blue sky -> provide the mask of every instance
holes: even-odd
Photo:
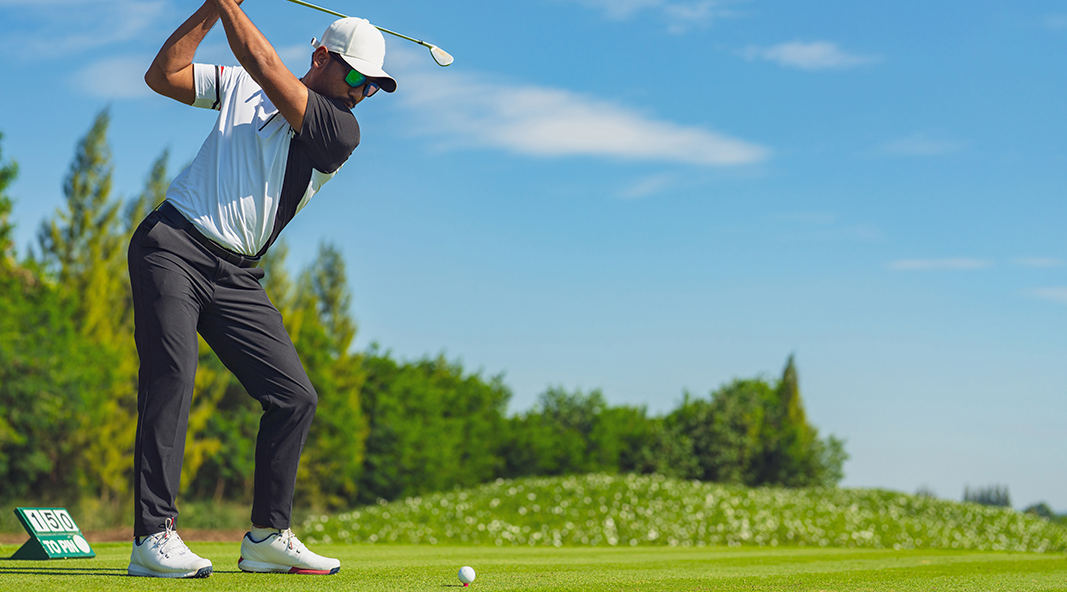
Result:
[[[1063,236],[1067,213],[1067,7],[1061,2],[804,2],[681,0],[549,0],[362,3],[328,0],[329,7],[438,44],[456,57],[455,65],[439,69],[424,49],[389,37],[386,67],[400,82],[396,95],[380,94],[356,107],[364,138],[352,159],[285,231],[294,267],[308,262],[323,239],[339,246],[349,266],[361,348],[374,340],[403,359],[443,353],[487,374],[505,373],[516,411],[527,409],[548,385],[598,389],[614,404],[643,404],[656,414],[671,410],[686,390],[702,396],[735,377],[777,376],[789,354],[795,353],[809,416],[821,431],[847,440],[846,484],[914,491],[922,485],[957,500],[965,488],[1006,483],[1018,508],[1041,500],[1067,512],[1067,362],[1067,250]],[[62,201],[61,185],[77,143],[98,111],[111,105],[116,195],[135,196],[156,156],[169,147],[173,172],[194,156],[213,121],[212,115],[150,94],[140,77],[167,35],[199,5],[175,0],[0,0],[0,122],[4,155],[20,162],[15,218],[20,249],[33,245],[38,226]],[[332,18],[279,0],[247,0],[246,10],[298,76],[306,72],[311,38],[320,35]],[[234,64],[219,27],[201,47],[198,61]]]

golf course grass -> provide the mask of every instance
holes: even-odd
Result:
[[[1067,591],[1067,528],[1008,508],[995,508],[880,490],[751,488],[685,481],[653,475],[586,475],[497,481],[466,490],[447,491],[365,506],[335,514],[308,513],[293,530],[316,552],[342,559],[342,571],[334,577],[239,573],[240,530],[228,530],[233,542],[191,542],[191,549],[214,562],[215,572],[209,579],[170,581],[126,577],[130,543],[94,543],[95,559],[33,562],[0,559],[0,591],[209,589],[214,590],[462,590],[456,574],[466,564],[478,571],[471,590],[629,590],[730,591],[734,590],[889,591]],[[244,521],[244,509],[240,520],[220,522],[217,516],[206,522],[230,528]],[[0,557],[11,557],[18,545],[0,545]]]
[[[51,590],[316,590],[439,590],[461,588],[455,574],[461,566],[472,565],[478,573],[470,590],[630,590],[727,591],[740,590],[1033,591],[1067,590],[1067,558],[1060,554],[927,550],[897,550],[724,547],[686,548],[656,547],[618,548],[470,547],[394,545],[316,545],[316,550],[342,559],[342,571],[334,576],[297,576],[278,574],[243,574],[236,569],[240,543],[192,543],[193,550],[214,561],[215,573],[203,580],[158,580],[125,576],[130,550],[129,543],[105,543],[94,545],[97,558],[84,560],[24,561],[0,560],[0,589],[39,592]],[[17,546],[0,546],[1,557],[9,557]]]

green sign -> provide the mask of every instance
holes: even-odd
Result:
[[[90,558],[96,556],[65,508],[16,508],[15,513],[31,537],[10,559],[43,560],[61,558]]]

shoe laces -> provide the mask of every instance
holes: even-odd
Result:
[[[305,545],[299,540],[290,528],[287,528],[278,535],[280,539],[286,546],[289,549],[299,553],[306,549]]]
[[[165,522],[165,531],[152,536],[152,548],[165,557],[169,558],[171,554],[178,556],[185,554],[189,551],[188,547],[177,533],[173,527],[173,519],[168,518]]]

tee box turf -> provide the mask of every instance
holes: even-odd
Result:
[[[31,538],[9,558],[19,560],[42,560],[64,558],[93,558],[95,554],[65,508],[16,508],[15,513]]]

